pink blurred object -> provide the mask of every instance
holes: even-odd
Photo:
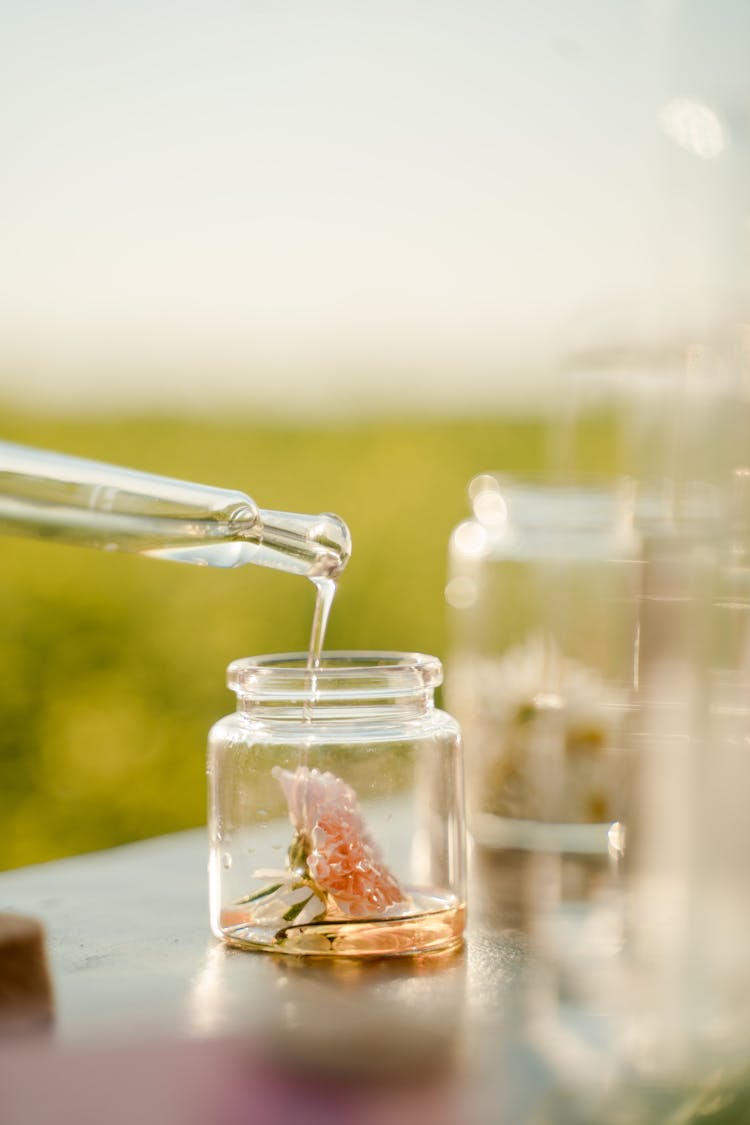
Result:
[[[291,1070],[280,1060],[271,1060],[247,1043],[231,1040],[132,1044],[101,1047],[60,1048],[49,1042],[6,1044],[0,1054],[0,1125],[41,1125],[50,1121],[74,1125],[184,1125],[238,1125],[252,1121],[268,1125],[337,1125],[395,1125],[407,1121],[412,1125],[451,1125],[466,1118],[457,1102],[457,1089],[434,1075],[392,1081],[349,1081],[330,1075],[320,1077],[308,1071]]]

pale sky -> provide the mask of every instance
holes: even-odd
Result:
[[[351,391],[353,378],[365,399],[412,386],[414,395],[430,393],[438,375],[446,406],[493,398],[499,372],[541,367],[584,328],[618,326],[646,301],[664,210],[650,169],[658,134],[653,83],[655,5],[622,0],[521,3],[502,0],[336,0],[203,0],[0,0],[0,152],[0,399],[19,394],[63,405],[96,404],[104,396],[136,402],[287,396],[301,409]],[[741,21],[743,6],[718,4]]]

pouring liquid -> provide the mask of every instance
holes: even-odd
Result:
[[[318,688],[317,672],[320,665],[328,622],[337,587],[335,577],[311,577],[315,590],[315,601],[307,660],[307,670],[310,676],[310,699],[303,704],[303,719],[309,727],[309,735],[302,744],[299,757],[299,766],[307,766],[309,758],[309,753],[313,738],[313,730],[312,725]]]
[[[336,579],[329,577],[311,577],[316,593],[307,665],[308,670],[313,674],[319,667],[322,654],[327,626],[337,587]]]

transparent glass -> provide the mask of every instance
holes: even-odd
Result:
[[[376,653],[325,653],[318,668],[309,669],[307,653],[244,658],[228,666],[228,684],[237,695],[237,711],[217,722],[210,732],[208,757],[211,929],[232,945],[297,954],[360,956],[408,954],[453,946],[461,942],[465,913],[465,841],[461,738],[456,720],[434,706],[433,692],[443,678],[439,660],[420,654]]]
[[[590,853],[607,852],[610,826],[623,818],[627,761],[625,730],[636,670],[638,551],[633,527],[634,499],[627,484],[595,487],[528,482],[484,474],[470,484],[474,517],[458,526],[451,537],[447,589],[451,645],[446,681],[447,698],[465,733],[468,822],[473,839],[485,846]]]
[[[750,821],[746,813],[750,786],[750,600],[745,473],[736,479],[724,527],[718,516],[647,543],[641,617],[640,705],[634,750],[636,767],[628,825],[624,875],[628,942],[623,965],[628,1064],[639,1074],[687,1087],[697,1079],[746,1082],[750,1046],[750,962],[747,955],[747,934],[750,927]]]
[[[348,528],[339,517],[331,514],[311,515],[261,510],[246,493],[170,478],[0,441],[0,533],[45,538],[65,543],[132,552],[179,562],[226,568],[250,563],[311,577],[335,577],[344,569],[352,549]]]

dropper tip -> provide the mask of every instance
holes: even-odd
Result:
[[[310,535],[322,549],[317,557],[309,575],[311,577],[326,577],[334,579],[343,571],[349,560],[352,549],[351,536],[347,525],[340,517],[332,513],[322,513]]]

